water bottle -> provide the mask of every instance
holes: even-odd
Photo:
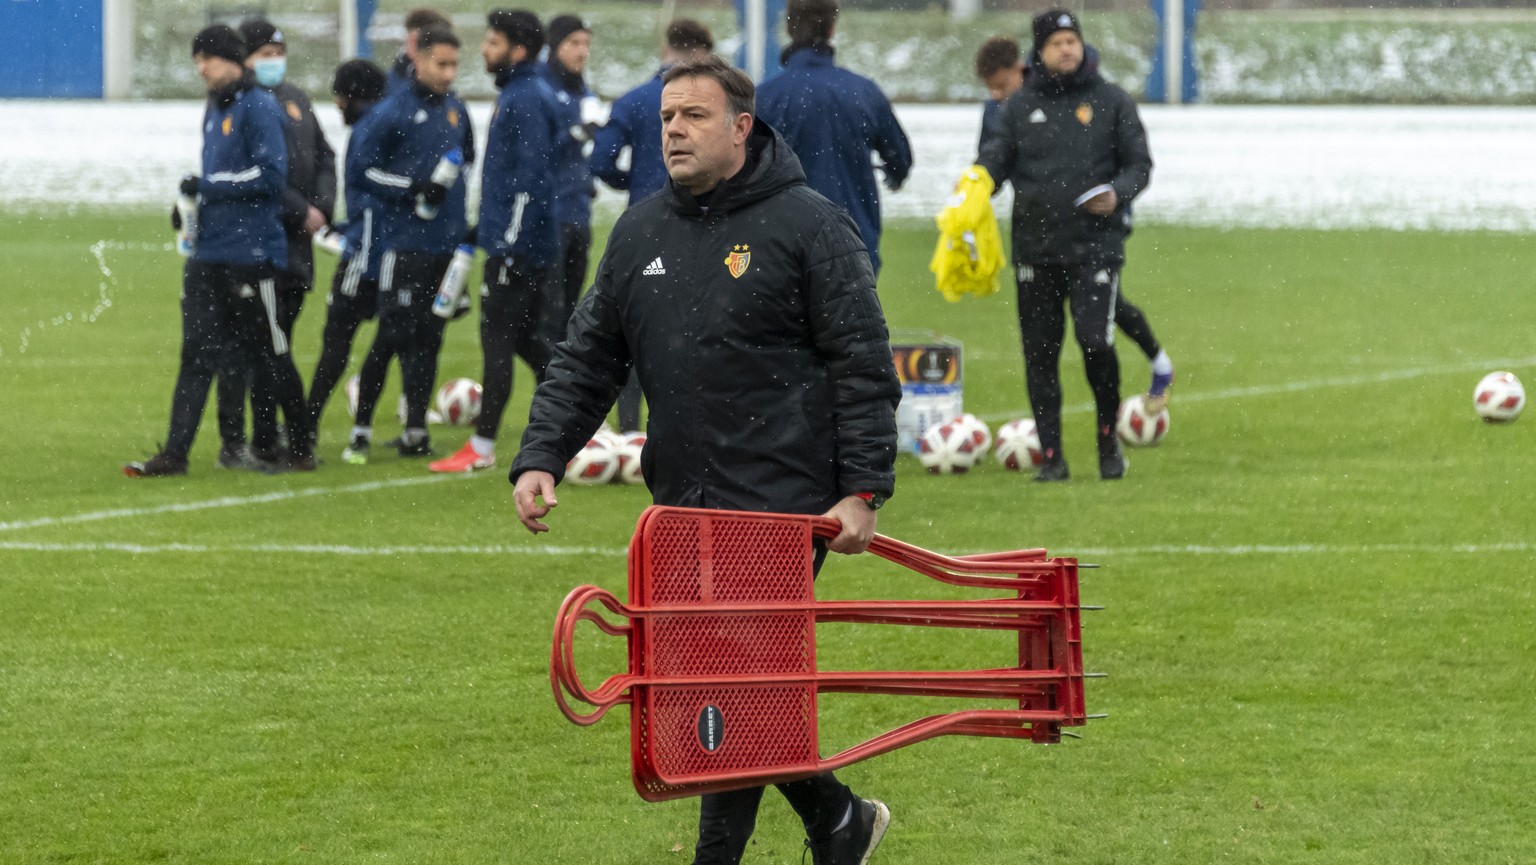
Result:
[[[176,207],[181,223],[181,227],[176,234],[176,246],[178,253],[184,257],[189,257],[192,253],[195,246],[198,230],[198,205],[195,197],[183,194],[178,196]]]
[[[463,160],[462,152],[458,148],[451,150],[442,157],[432,172],[430,179],[432,183],[451,188],[459,176]],[[427,204],[423,198],[418,196],[415,207],[415,212],[418,217],[424,220],[434,219],[438,212],[437,206]]]
[[[328,253],[339,256],[348,254],[348,243],[346,237],[329,226],[322,226],[313,236],[313,242],[316,247]]]
[[[442,279],[432,307],[433,313],[444,319],[452,319],[455,314],[473,262],[474,254],[474,247],[468,244],[460,244],[456,249]]]

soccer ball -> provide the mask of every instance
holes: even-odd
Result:
[[[993,442],[992,433],[986,423],[973,414],[967,412],[959,419],[971,429],[973,438],[976,444],[976,451],[978,460],[991,449]]]
[[[1147,410],[1145,395],[1137,394],[1123,401],[1117,415],[1116,431],[1120,440],[1125,444],[1132,447],[1156,446],[1167,433],[1170,425],[1170,417],[1165,404],[1160,412],[1153,414]]]
[[[614,478],[620,467],[620,454],[606,442],[598,438],[592,438],[567,464],[565,479],[579,485],[601,485],[607,483]]]
[[[940,474],[963,474],[974,466],[979,456],[977,431],[962,419],[958,418],[932,427],[924,432],[919,441],[919,459],[928,472]]]
[[[643,484],[644,480],[641,468],[641,455],[648,436],[642,431],[632,431],[624,434],[622,443],[618,449],[620,464],[616,479],[629,484]]]
[[[474,423],[480,415],[482,399],[482,388],[480,384],[468,378],[457,378],[444,383],[438,390],[435,396],[437,410],[447,424],[458,426],[466,426]]]
[[[1017,471],[1028,469],[1038,469],[1044,458],[1034,418],[1024,418],[1007,422],[999,428],[993,453],[996,460],[1007,469]]]
[[[1512,422],[1518,418],[1525,404],[1525,395],[1523,387],[1517,377],[1511,372],[1499,371],[1488,374],[1479,381],[1474,393],[1474,410],[1487,423],[1501,423]]]

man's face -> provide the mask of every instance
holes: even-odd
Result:
[[[997,70],[984,78],[983,83],[991,99],[998,101],[1004,100],[1023,87],[1023,64],[1017,64],[1012,67]]]
[[[452,87],[456,78],[459,60],[459,50],[451,45],[439,44],[422,51],[418,51],[415,63],[417,79],[433,93],[446,94]]]
[[[707,192],[739,170],[745,161],[745,143],[751,128],[751,114],[732,115],[728,109],[726,93],[720,83],[707,76],[684,76],[664,85],[661,104],[664,161],[671,179],[698,195]]]
[[[206,91],[211,93],[228,86],[241,78],[244,73],[244,66],[224,58],[200,53],[194,56],[198,74],[205,83]]]
[[[493,75],[522,61],[528,56],[526,46],[512,44],[504,34],[495,30],[487,30],[481,46],[481,54],[487,72]]]
[[[591,33],[584,31],[576,31],[560,43],[555,52],[555,57],[564,68],[575,73],[583,73],[587,64],[591,47]]]
[[[1081,65],[1084,53],[1083,43],[1075,30],[1057,30],[1050,36],[1040,50],[1041,63],[1051,76],[1063,77],[1075,73]]]
[[[274,43],[270,43],[260,47],[248,55],[245,61],[246,68],[254,68],[257,61],[265,59],[285,57],[286,52],[283,46]]]

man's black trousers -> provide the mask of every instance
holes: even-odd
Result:
[[[432,305],[442,278],[451,260],[451,253],[386,252],[381,263],[379,286],[379,322],[377,334],[364,364],[356,422],[360,426],[370,426],[384,382],[383,370],[390,356],[399,356],[407,407],[406,428],[426,429],[426,414],[437,374],[438,357],[446,321],[432,312]]]
[[[323,332],[321,353],[311,380],[308,405],[312,428],[318,431],[325,406],[345,372],[356,333],[364,321],[374,318],[379,306],[378,280],[363,278],[367,263],[366,258],[353,258],[342,262],[335,272],[330,293],[327,298],[327,315]],[[382,369],[376,377],[382,384],[384,375]]]
[[[476,434],[487,439],[496,439],[504,411],[512,393],[514,355],[523,359],[533,372],[536,384],[542,381],[552,353],[545,322],[549,300],[546,270],[526,267],[514,259],[499,257],[486,261],[481,292],[480,336],[483,356],[482,410],[476,425]]]
[[[1041,265],[1018,267],[1018,315],[1024,355],[1027,388],[1041,444],[1047,455],[1061,454],[1061,389],[1059,363],[1069,309],[1075,337],[1082,351],[1086,375],[1094,397],[1096,412],[1096,430],[1101,446],[1113,444],[1114,427],[1119,403],[1120,373],[1114,343],[1114,320],[1119,282],[1119,268],[1082,265]]]

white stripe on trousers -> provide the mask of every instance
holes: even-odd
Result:
[[[372,217],[372,209],[368,208],[363,211],[363,231],[361,247],[355,252],[353,257],[348,263],[341,286],[341,294],[347,297],[354,297],[361,279],[366,269],[368,260],[371,253]]]
[[[1108,308],[1106,328],[1106,345],[1113,347],[1116,333],[1115,311],[1117,302],[1119,275],[1118,270],[1113,272],[1110,284],[1111,288]]]
[[[379,284],[381,291],[385,292],[393,290],[393,273],[396,257],[394,251],[391,250],[384,253],[381,259]]]
[[[286,354],[289,350],[288,341],[278,324],[278,317],[275,279],[268,278],[260,281],[259,286],[260,297],[265,308],[271,336],[274,353],[279,356]]]

